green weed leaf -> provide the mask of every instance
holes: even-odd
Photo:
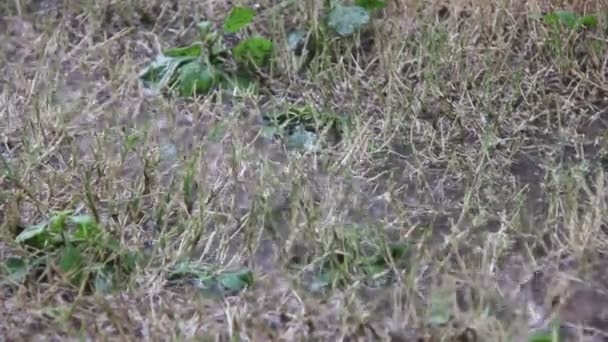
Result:
[[[123,270],[127,272],[130,272],[135,270],[138,264],[142,259],[142,255],[140,252],[134,251],[128,251],[121,254],[121,265]]]
[[[449,320],[450,316],[449,317],[449,312],[445,311],[434,311],[430,317],[429,322],[432,326],[440,326],[445,324],[450,321]]]
[[[287,34],[287,45],[290,51],[295,51],[303,44],[307,34],[307,32],[303,30],[294,30],[296,31],[292,31]]]
[[[93,217],[89,215],[79,215],[70,217],[70,221],[76,225],[76,229],[72,236],[76,240],[86,241],[91,240],[95,240],[99,235],[101,233]]]
[[[389,243],[388,248],[391,254],[391,257],[396,260],[401,258],[405,256],[409,249],[409,247],[407,244],[396,242],[391,242],[393,243]]]
[[[158,92],[169,84],[175,75],[179,67],[185,64],[193,61],[197,59],[197,57],[188,56],[186,57],[170,57],[161,54],[142,71],[139,76],[144,83],[155,92]]]
[[[240,72],[230,76],[222,77],[221,84],[222,88],[233,92],[238,89],[240,90],[244,90],[248,89],[253,86],[256,90],[256,83],[252,81],[252,80],[248,74],[244,72]]]
[[[62,251],[60,260],[59,261],[59,269],[67,276],[71,283],[75,285],[79,285],[82,279],[83,274],[82,270],[83,262],[83,258],[79,250],[73,245],[68,243]]]
[[[28,271],[27,262],[23,258],[15,257],[10,257],[5,260],[3,267],[4,271],[8,274],[8,279],[13,282],[20,283],[26,278]]]
[[[79,227],[87,227],[96,226],[96,223],[93,217],[89,215],[75,215],[70,217],[70,221],[77,225]]]
[[[314,150],[315,145],[318,139],[317,133],[308,131],[300,126],[298,126],[292,134],[287,137],[286,147],[289,149],[302,150],[310,151]]]
[[[543,17],[546,22],[553,26],[557,26],[560,24],[564,25],[570,29],[575,29],[577,22],[577,18],[575,14],[569,11],[556,11],[558,12],[549,13]]]
[[[371,262],[368,264],[366,263],[362,265],[362,267],[364,271],[367,275],[371,277],[375,277],[377,275],[385,272],[388,270],[386,266],[379,263]],[[376,260],[371,260],[374,261]]]
[[[320,112],[313,108],[308,106],[302,107],[293,107],[289,108],[284,112],[273,112],[264,114],[263,117],[264,124],[262,133],[269,138],[275,137],[284,141],[288,149],[306,150],[310,151],[314,150],[319,139],[320,134],[326,134],[331,139],[340,139],[344,134],[348,133],[349,120],[345,117],[336,114],[331,112]]]
[[[208,140],[215,143],[219,142],[223,137],[225,134],[228,124],[220,121],[213,125],[207,137]]]
[[[529,342],[557,342],[553,340],[553,338],[551,332],[537,332],[528,339]]]
[[[177,263],[174,267],[172,267],[168,273],[169,280],[179,279],[180,278],[208,276],[208,273],[206,269],[196,262],[186,260]]]
[[[228,294],[231,295],[244,289],[253,283],[253,275],[251,271],[246,270],[219,272],[214,272],[208,267],[197,262],[187,260],[177,263],[168,273],[168,279],[171,281],[189,281],[206,291],[210,291],[222,295]]]
[[[335,272],[329,271],[324,271],[315,276],[312,282],[309,287],[310,291],[317,293],[323,292],[326,288],[331,287],[337,276]]]
[[[294,64],[297,68],[297,70],[302,70],[309,65],[316,53],[316,43],[314,37],[310,35],[307,31],[303,30],[295,30],[288,33],[286,37],[288,50],[291,51],[296,58],[293,59]]]
[[[337,5],[329,14],[327,21],[329,27],[342,36],[350,36],[369,22],[370,18],[369,13],[365,8],[358,6],[351,6]]]
[[[591,15],[585,15],[587,16],[580,17],[577,22],[578,27],[592,28],[596,28],[598,24],[598,20],[597,16]]]
[[[95,290],[101,293],[106,294],[110,293],[113,287],[114,281],[114,273],[111,267],[105,266],[107,267],[102,267],[95,272],[94,286]]]
[[[560,327],[561,325],[559,321],[555,320],[550,323],[548,329],[539,330],[533,333],[528,339],[529,342],[556,342],[561,341],[560,336]]]
[[[571,12],[567,11],[560,11],[556,13],[558,17],[559,22],[564,25],[570,29],[574,29],[576,26],[577,19],[575,14]]]
[[[200,37],[203,41],[209,38],[209,35],[214,33],[213,26],[213,24],[209,21],[202,21],[197,24],[197,26],[198,32]]]
[[[15,242],[22,244],[27,244],[36,248],[40,249],[45,247],[58,241],[59,237],[49,231],[47,223],[42,223],[44,224],[40,224],[28,227],[24,230],[16,237]]]
[[[369,11],[377,9],[382,9],[386,7],[386,2],[381,0],[356,0],[355,3],[356,5],[361,7]]]
[[[160,156],[161,160],[176,160],[178,153],[177,147],[173,144],[172,143],[168,143],[160,146]]]
[[[408,250],[408,245],[401,243],[391,242],[393,243],[389,243],[387,247],[391,257],[395,262],[405,256]],[[385,268],[388,266],[387,260],[384,253],[379,253],[368,258],[366,264],[370,265],[379,266]]]
[[[49,227],[52,232],[60,233],[64,231],[66,228],[66,223],[68,216],[73,212],[69,210],[65,211],[57,212],[55,215],[50,218],[49,223]]]
[[[111,252],[118,253],[120,253],[121,249],[120,248],[120,243],[118,239],[111,237],[106,239],[105,238],[104,245],[105,249],[106,249]]]
[[[203,46],[201,43],[195,43],[185,47],[173,48],[163,51],[163,54],[168,57],[178,58],[181,57],[192,57],[196,58],[200,56],[202,52]]]
[[[253,275],[251,271],[247,270],[240,271],[234,272],[229,272],[223,273],[218,276],[218,280],[221,285],[225,291],[234,292],[238,292],[253,284]]]
[[[562,25],[566,27],[570,30],[573,30],[583,28],[593,28],[597,26],[598,22],[597,16],[592,15],[588,15],[579,17],[575,13],[568,11],[557,11],[545,15],[541,17],[544,21],[555,28],[556,28]]]
[[[47,225],[45,224],[37,224],[39,225],[30,226],[23,230],[16,238],[16,242],[20,243],[24,243],[31,239],[35,238],[47,233]]]
[[[238,45],[233,48],[233,52],[235,60],[240,63],[245,63],[249,61],[253,62],[255,66],[260,67],[267,65],[273,50],[273,46],[272,42],[264,38],[256,37],[251,37],[241,41]]]
[[[224,23],[223,28],[225,32],[231,33],[235,33],[250,23],[256,14],[251,8],[235,6],[231,10],[229,14]]]
[[[178,79],[179,85],[179,91],[182,96],[189,96],[196,94],[206,93],[211,90],[211,88],[217,84],[219,76],[219,71],[214,67],[208,64],[204,64],[198,61],[193,61],[182,66],[179,70],[179,75]]]
[[[130,151],[134,150],[135,146],[140,139],[140,135],[137,133],[132,133],[127,136],[125,140],[125,151]]]
[[[449,293],[446,291],[440,291],[434,293],[431,298],[430,313],[429,321],[428,323],[434,326],[440,326],[445,324],[449,322],[451,314]]]
[[[265,125],[261,127],[261,132],[263,136],[270,139],[275,137],[276,136],[280,136],[282,132],[282,130],[279,126],[273,125]]]

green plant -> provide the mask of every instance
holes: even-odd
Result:
[[[220,270],[202,263],[190,260],[183,260],[178,262],[167,271],[167,279],[172,283],[188,283],[194,285],[207,293],[215,295],[234,295],[252,285],[254,281],[253,273],[247,269],[232,271],[224,270]]]
[[[578,16],[578,15],[572,12],[568,11],[558,11],[546,14],[540,17],[543,21],[555,29],[559,29],[561,25],[565,27],[569,30],[579,30],[585,28],[593,28],[597,26],[598,22],[597,16],[593,15]]]
[[[5,261],[1,266],[1,273],[7,275],[7,280],[14,283],[20,283],[25,280],[28,272],[28,266],[27,262],[24,258],[18,257],[8,257]]]
[[[348,131],[350,124],[348,117],[329,112],[323,112],[317,111],[313,106],[303,106],[301,107],[289,105],[285,111],[267,113],[263,115],[264,123],[264,132],[266,136],[277,138],[285,142],[287,148],[292,149],[313,150],[321,135],[326,135],[330,139],[335,141],[342,138]]]
[[[121,249],[119,241],[103,230],[90,215],[73,215],[71,211],[62,211],[53,214],[47,222],[25,228],[14,240],[20,244],[30,246],[36,249],[37,253],[30,257],[6,260],[5,266],[14,281],[25,281],[27,274],[38,266],[49,265],[55,265],[61,276],[74,286],[86,286],[102,292],[108,292],[117,286],[120,278],[126,278],[135,269],[138,254]]]
[[[442,290],[436,290],[431,294],[428,316],[428,323],[432,326],[441,326],[447,324],[450,320],[452,312],[451,305],[451,292],[446,291]]]
[[[227,32],[231,33],[235,33],[250,23],[254,17],[255,13],[252,9],[244,7],[235,6],[231,10],[229,14],[224,23],[223,29]]]
[[[327,14],[327,26],[339,35],[344,37],[352,35],[366,25],[370,20],[371,11],[384,8],[387,4],[383,1],[375,0],[357,0],[355,5],[348,5],[338,4]]]
[[[591,15],[579,16],[578,14],[568,11],[557,11],[542,15],[534,15],[532,17],[541,21],[546,27],[547,34],[545,47],[548,49],[548,55],[551,60],[554,60],[557,66],[561,70],[568,70],[572,61],[577,59],[576,47],[589,43],[586,35],[582,33],[597,26],[598,22],[597,16]]]
[[[401,265],[408,260],[410,248],[408,244],[401,242],[386,241],[380,236],[374,238],[370,241],[370,235],[375,233],[353,230],[336,230],[326,248],[326,252],[323,257],[317,260],[313,276],[308,288],[313,292],[322,292],[335,287],[342,287],[360,281],[370,286],[381,286],[389,281],[394,274],[393,270],[395,265]]]
[[[561,341],[560,336],[560,324],[557,322],[552,322],[549,328],[550,329],[546,329],[534,332],[528,339],[528,342],[557,342]]]
[[[243,64],[252,63],[253,67],[260,67],[268,65],[273,48],[273,43],[266,39],[258,37],[251,37],[240,42],[233,50],[233,56],[237,62]]]
[[[337,33],[342,36],[350,36],[369,22],[370,18],[369,13],[365,8],[358,6],[351,6],[337,5],[328,15],[327,22],[328,26]]]
[[[229,88],[249,85],[248,77],[253,74],[251,70],[267,66],[273,51],[273,46],[272,42],[264,38],[254,36],[241,40],[234,48],[230,49],[223,43],[221,33],[215,30],[210,22],[204,21],[197,25],[200,40],[188,46],[169,49],[164,51],[140,73],[140,79],[153,91],[157,93],[167,88],[171,89],[176,88],[181,96],[205,94],[219,87],[225,87]],[[243,7],[234,7],[224,22],[224,31],[228,33],[235,33],[241,30],[251,22],[255,15],[253,10]],[[232,68],[231,59],[237,64],[237,69]]]
[[[288,50],[293,54],[292,56],[295,68],[299,73],[303,70],[310,64],[314,57],[318,56],[320,51],[326,50],[326,43],[330,38],[327,33],[332,31],[341,37],[348,37],[364,28],[370,22],[373,11],[385,8],[387,2],[378,0],[357,0],[354,5],[347,5],[339,3],[329,8],[325,15],[325,25],[321,25],[306,29],[298,28],[287,32],[286,41]]]
[[[377,9],[382,9],[386,7],[386,1],[378,0],[356,0],[355,3],[356,5],[361,7],[369,11]]]

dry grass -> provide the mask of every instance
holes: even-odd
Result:
[[[136,74],[162,48],[190,43],[193,24],[206,17],[220,24],[230,6],[222,1],[109,1],[15,0],[0,4],[0,35],[0,260],[35,253],[13,241],[20,229],[48,220],[53,211],[70,210],[97,216],[102,227],[119,240],[121,249],[139,253],[143,260],[112,294],[100,294],[73,287],[50,265],[16,284],[3,280],[0,290],[0,334],[6,340],[113,339],[178,340],[256,340],[525,341],[532,330],[546,328],[556,318],[572,340],[583,340],[583,334],[601,336],[608,333],[606,261],[606,168],[608,157],[608,37],[603,16],[598,29],[561,39],[561,47],[551,42],[551,32],[525,15],[549,8],[545,2],[461,2],[389,1],[389,8],[357,42],[325,41],[322,52],[302,75],[295,72],[284,52],[278,55],[279,74],[272,85],[275,95],[248,93],[188,100],[146,96]],[[285,151],[279,144],[259,136],[261,113],[293,102],[308,104],[351,116],[353,132],[335,146],[318,153],[299,154]],[[218,298],[205,296],[191,286],[175,286],[166,279],[169,268],[185,256],[225,269],[254,269],[255,283],[240,294]],[[300,24],[318,25],[322,1],[282,2],[260,1],[259,21],[252,29],[282,45],[284,32]],[[367,280],[361,266],[370,250],[385,251],[387,281],[380,284]],[[338,279],[320,294],[309,290],[324,261],[337,269]],[[603,2],[575,1],[560,6],[594,13],[607,8]],[[386,247],[390,241],[409,245],[407,256],[394,261]],[[450,322],[433,326],[445,316]]]

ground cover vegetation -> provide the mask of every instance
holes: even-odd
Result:
[[[109,340],[296,341],[605,341],[608,337],[606,166],[608,162],[608,9],[603,1],[407,0],[301,1],[85,0],[17,0],[0,3],[0,336],[8,340]]]

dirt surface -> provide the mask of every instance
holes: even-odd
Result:
[[[551,10],[548,4],[535,2],[494,4],[483,2],[393,1],[372,16],[372,24],[356,38],[326,37],[308,68],[298,73],[284,47],[286,30],[319,25],[323,16],[322,1],[249,4],[259,13],[245,34],[271,37],[277,50],[277,74],[256,93],[216,93],[195,99],[151,95],[137,75],[162,49],[190,44],[196,37],[194,24],[206,18],[219,28],[233,4],[225,1],[109,1],[85,2],[25,0],[0,4],[0,321],[1,340],[187,340],[528,341],[533,333],[559,326],[561,341],[608,341],[608,299],[605,171],[607,154],[608,92],[605,16],[599,15],[598,27],[561,37],[527,15]],[[14,240],[25,228],[46,222],[63,209],[94,216],[105,234],[116,238],[118,250],[136,253],[143,259],[112,292],[92,291],[69,282],[60,262],[34,266],[34,261],[60,251],[37,251]],[[348,116],[353,124],[350,135],[318,152],[290,152],[280,141],[261,135],[264,113],[294,105],[309,105]],[[177,285],[170,280],[171,269],[185,258],[223,270],[251,270],[255,280],[242,290],[211,297],[192,283]],[[605,3],[571,1],[554,8],[590,13],[606,10]],[[12,259],[28,260],[27,275],[17,281],[8,265]],[[390,250],[394,244],[408,247],[402,256]],[[383,269],[370,278],[367,272],[372,265]],[[226,35],[229,46],[242,37]],[[382,260],[368,264],[378,250]]]

